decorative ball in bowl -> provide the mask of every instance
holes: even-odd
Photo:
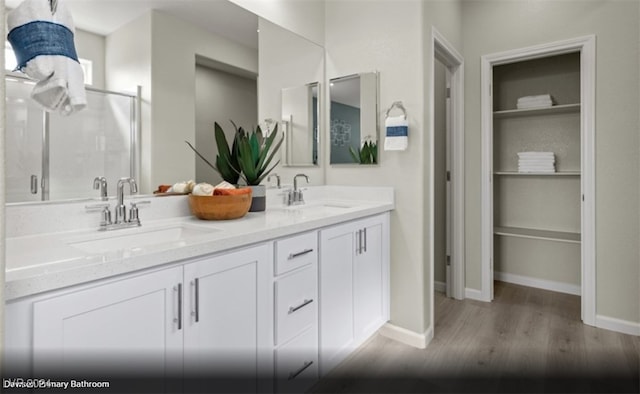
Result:
[[[240,218],[246,215],[251,205],[252,195],[250,188],[236,190],[242,190],[244,193],[232,194],[215,194],[210,196],[189,194],[189,202],[191,213],[198,218],[204,220],[227,220]]]

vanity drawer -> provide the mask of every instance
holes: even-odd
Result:
[[[276,241],[275,244],[276,255],[275,274],[279,275],[300,267],[310,264],[317,261],[317,232],[311,232]]]
[[[316,324],[317,318],[316,279],[317,275],[313,265],[300,271],[279,279],[275,282],[275,339],[277,345],[281,345],[301,332],[305,329]]]
[[[316,330],[311,328],[275,351],[277,392],[305,392],[318,378],[318,350]]]

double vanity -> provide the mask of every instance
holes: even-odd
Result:
[[[40,377],[46,375],[121,377],[164,377],[167,384],[188,384],[199,379],[234,378],[247,385],[242,391],[302,392],[342,361],[389,319],[389,211],[395,207],[392,188],[320,186],[305,190],[306,205],[286,206],[275,188],[267,192],[267,210],[230,221],[201,221],[189,215],[187,197],[151,197],[151,203],[140,208],[141,227],[98,232],[99,213],[87,214],[84,202],[33,206],[15,206],[7,209],[6,336],[6,364],[11,375]]]

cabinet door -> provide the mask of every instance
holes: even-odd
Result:
[[[179,304],[178,284],[182,282],[182,267],[177,267],[119,280],[34,303],[34,376],[58,375],[99,376],[104,378],[153,377],[182,374],[182,335],[177,322],[181,308]]]
[[[356,227],[350,223],[325,229],[320,232],[320,265],[319,272],[320,326],[319,337],[321,374],[324,375],[346,357],[353,346],[354,340],[353,268],[353,264],[355,253],[355,241]]]
[[[257,389],[258,378],[264,368],[269,371],[274,362],[269,363],[264,354],[273,351],[268,346],[270,342],[267,337],[272,330],[267,329],[272,323],[272,303],[268,301],[274,297],[269,290],[272,261],[271,249],[266,245],[214,257],[185,265],[185,305],[186,309],[184,363],[185,376],[210,379],[216,382],[199,381],[205,384],[212,383],[221,384],[221,379],[230,379],[227,383],[243,385],[232,389],[253,392]]]
[[[363,341],[376,331],[383,323],[383,257],[382,253],[383,239],[383,224],[378,218],[374,218],[360,224],[358,238],[359,246],[356,255],[354,266],[354,321],[356,338]]]

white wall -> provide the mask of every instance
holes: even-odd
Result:
[[[640,323],[640,255],[638,246],[640,206],[639,167],[640,154],[638,109],[640,105],[639,96],[639,3],[635,1],[515,1],[509,2],[488,0],[483,2],[467,1],[463,3],[464,53],[466,64],[465,86],[466,162],[466,213],[467,287],[480,290],[480,233],[481,229],[480,182],[481,153],[480,144],[480,56],[491,53],[592,34],[597,36],[596,125],[596,314],[633,322]]]
[[[325,27],[324,23],[325,7],[325,0],[272,0],[268,1],[260,0],[229,0],[232,2],[271,22],[302,36],[320,45],[324,44]]]
[[[380,96],[379,129],[383,131],[384,113],[393,101],[402,100],[408,114],[410,147],[404,152],[379,152],[380,166],[345,167],[329,166],[327,154],[324,161],[327,184],[346,185],[368,185],[391,186],[395,188],[396,209],[391,215],[391,323],[422,335],[430,324],[427,304],[431,296],[425,296],[426,240],[424,212],[425,154],[424,96],[422,90],[424,74],[424,61],[422,53],[422,3],[418,1],[328,1],[326,5],[325,47],[326,51],[327,79],[363,72],[380,71]],[[324,149],[328,149],[329,145],[325,138]],[[328,99],[323,103],[328,109]]]
[[[82,30],[76,28],[75,37],[75,44],[78,57],[92,61],[92,75],[93,81],[92,86],[97,88],[104,89],[105,87],[105,55],[106,51],[105,46],[106,37]]]

